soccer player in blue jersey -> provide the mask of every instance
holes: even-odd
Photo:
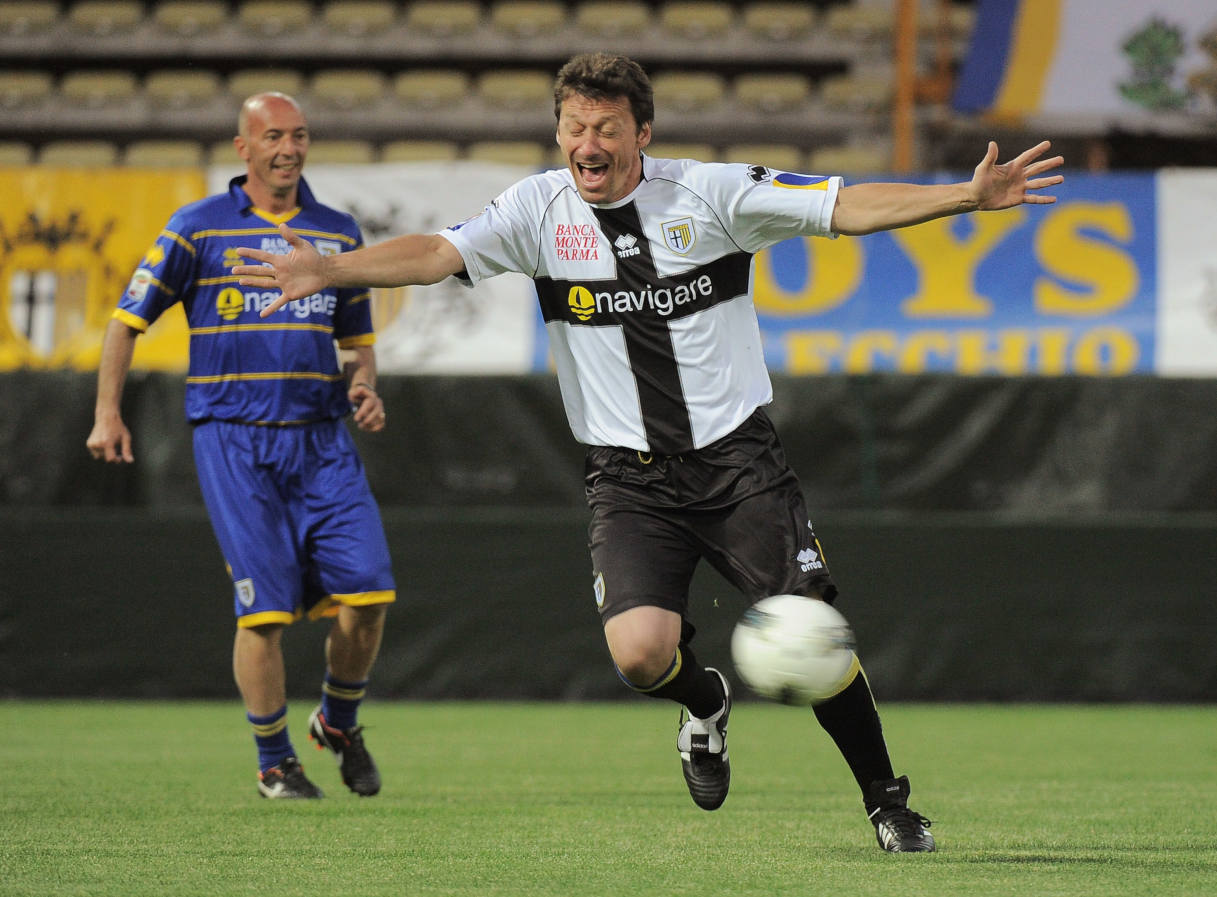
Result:
[[[841,178],[773,170],[761,164],[711,164],[648,157],[654,106],[650,81],[638,64],[622,56],[586,53],[567,62],[555,83],[556,138],[568,166],[525,178],[501,194],[478,217],[435,234],[404,235],[357,252],[326,258],[284,226],[289,254],[243,247],[241,254],[261,264],[236,266],[242,284],[283,292],[281,302],[335,286],[424,284],[455,276],[473,282],[511,270],[534,278],[570,427],[587,449],[586,478],[594,592],[610,654],[626,686],[682,705],[677,747],[689,792],[697,806],[714,811],[726,799],[730,782],[726,735],[732,700],[727,679],[694,656],[689,588],[696,566],[704,559],[751,600],[791,592],[832,602],[838,595],[798,484],[764,408],[773,398],[751,294],[752,255],[788,237],[871,233],[950,215],[1055,201],[1037,191],[1062,182],[1046,141],[999,165],[994,142],[967,182],[930,185],[891,183],[844,185]],[[816,720],[835,742],[853,773],[880,847],[893,853],[935,850],[928,819],[908,807],[909,779],[895,776],[867,678],[858,669],[839,693],[813,708]]]
[[[120,414],[120,400],[137,338],[171,305],[181,302],[191,331],[185,412],[192,427],[196,472],[215,533],[232,578],[237,625],[232,669],[251,724],[259,758],[258,793],[267,798],[319,798],[323,792],[306,777],[288,732],[285,669],[281,643],[284,628],[302,616],[333,619],[326,642],[321,701],[308,719],[309,737],[336,756],[344,784],[360,796],[377,794],[381,775],[366,747],[357,715],[381,641],[387,605],[395,600],[395,584],[380,514],[344,420],[350,412],[359,428],[376,433],[385,427],[385,406],[376,391],[376,363],[369,295],[365,289],[321,289],[264,318],[259,314],[278,293],[241,288],[231,270],[238,247],[252,243],[270,251],[287,249],[276,227],[287,221],[322,254],[340,254],[363,245],[353,217],[318,203],[301,175],[310,140],[307,122],[294,98],[267,92],[246,99],[240,111],[235,146],[248,171],[231,181],[228,191],[179,208],[144,256],[106,329],[99,369],[95,424],[86,444],[93,457],[115,463],[133,462],[132,437]]]

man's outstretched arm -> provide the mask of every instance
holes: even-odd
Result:
[[[464,263],[459,253],[449,241],[437,235],[412,234],[398,237],[351,252],[321,256],[309,242],[301,238],[287,224],[279,224],[279,231],[291,248],[287,255],[277,255],[260,249],[242,248],[238,250],[240,256],[263,263],[234,266],[232,270],[240,279],[241,285],[280,290],[282,294],[260,313],[264,318],[291,301],[311,295],[328,287],[388,287],[436,283],[463,270]]]
[[[1044,204],[1055,202],[1055,196],[1035,192],[1064,182],[1061,174],[1042,176],[1063,164],[1062,156],[1039,158],[1051,148],[1047,140],[1027,150],[1008,163],[997,164],[998,146],[991,141],[984,159],[979,163],[970,182],[938,185],[923,185],[900,183],[864,183],[841,188],[833,215],[832,229],[839,234],[860,235],[907,226],[946,216],[978,211],[1006,209],[1023,203]]]

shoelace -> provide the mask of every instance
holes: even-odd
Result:
[[[918,827],[928,829],[933,825],[931,820],[908,808],[894,808],[887,810],[880,810],[875,815],[880,818],[876,822],[882,822],[897,830],[902,835],[916,835]]]

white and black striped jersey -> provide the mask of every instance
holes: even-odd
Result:
[[[475,218],[440,232],[460,251],[469,283],[508,271],[524,273],[534,279],[570,427],[579,442],[671,455],[702,447],[730,433],[773,396],[751,293],[751,261],[755,252],[795,235],[833,236],[829,226],[841,179],[781,172],[755,165],[644,158],[642,183],[628,196],[612,204],[589,204],[580,198],[569,171],[561,169],[530,176],[510,187]]]

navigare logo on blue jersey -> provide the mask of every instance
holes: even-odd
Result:
[[[790,189],[826,190],[829,178],[825,176],[816,176],[784,172],[779,172],[772,180],[773,186]]]
[[[269,305],[280,296],[280,291],[276,290],[263,291],[253,290],[242,292],[232,287],[227,287],[218,294],[216,300],[216,310],[219,317],[226,322],[236,321],[244,312],[258,313]],[[313,315],[322,315],[332,319],[336,312],[338,300],[336,294],[328,293],[316,293],[309,296],[291,301],[278,310],[277,314],[289,314],[303,320]]]

